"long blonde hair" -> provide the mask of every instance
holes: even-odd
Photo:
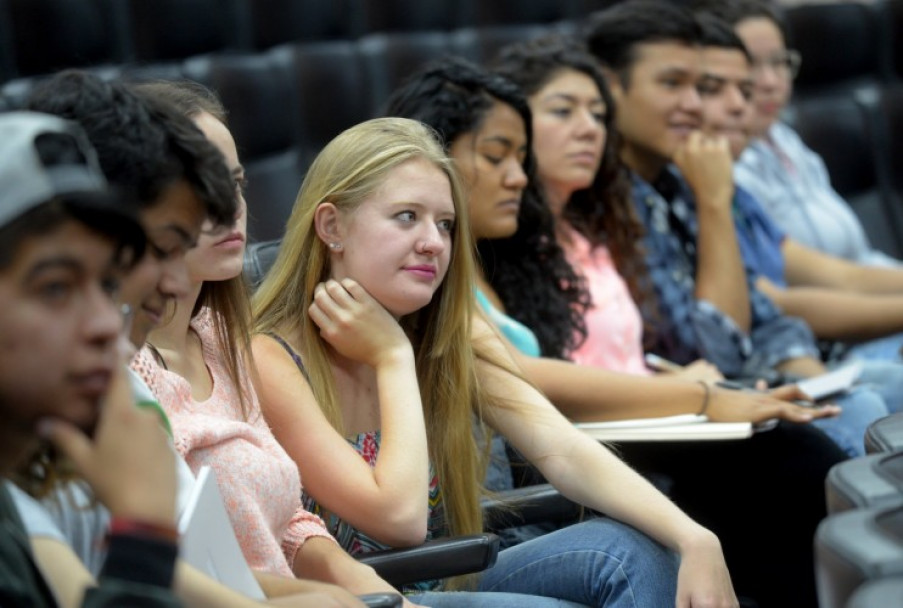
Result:
[[[434,132],[419,122],[400,118],[379,118],[351,127],[329,143],[311,165],[294,205],[278,257],[254,297],[255,332],[294,335],[303,354],[312,389],[327,419],[344,435],[332,368],[326,345],[308,314],[316,285],[329,277],[329,255],[326,244],[318,237],[313,223],[317,206],[328,201],[344,212],[353,212],[383,185],[390,171],[409,160],[424,159],[440,169],[449,179],[456,216],[450,262],[446,277],[427,306],[399,320],[413,345],[427,431],[430,455],[440,479],[450,533],[459,534],[475,533],[483,529],[479,500],[480,484],[485,468],[479,456],[473,432],[473,413],[480,419],[470,321],[473,303],[474,249],[463,191],[451,162],[445,154]]]

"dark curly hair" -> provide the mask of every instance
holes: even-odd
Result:
[[[65,70],[40,83],[31,93],[26,104],[29,110],[57,115],[78,122],[96,150],[100,164],[107,178],[125,197],[125,201],[138,208],[152,207],[166,188],[179,179],[186,179],[200,200],[208,217],[216,224],[230,225],[235,219],[236,205],[231,176],[219,151],[190,120],[168,105],[138,94],[124,81],[105,81],[94,74],[78,70]]]
[[[604,125],[607,132],[601,165],[590,188],[574,192],[562,211],[563,218],[595,247],[606,246],[638,307],[654,310],[653,292],[650,284],[642,246],[644,228],[634,212],[626,170],[618,158],[619,138],[613,126],[615,105],[604,77],[596,60],[575,41],[556,35],[514,44],[502,49],[492,64],[494,70],[518,84],[527,96],[535,94],[563,71],[574,70],[591,78],[598,88],[607,109]],[[523,323],[538,323],[534,311],[512,301],[509,313]],[[647,339],[651,334],[651,328],[646,327]],[[505,295],[499,293],[505,303],[509,305]]]
[[[446,150],[460,137],[479,129],[493,104],[499,102],[509,105],[522,117],[525,126],[528,151],[524,163],[524,169],[529,181],[522,197],[517,234],[510,238],[497,240],[482,239],[477,245],[486,279],[499,294],[508,311],[527,309],[533,314],[525,322],[535,333],[545,356],[563,357],[577,346],[585,334],[584,311],[590,300],[581,280],[568,263],[554,236],[553,218],[539,193],[534,176],[535,163],[530,147],[532,139],[531,116],[527,102],[517,85],[505,78],[458,58],[447,58],[431,64],[407,80],[389,99],[386,114],[419,120],[436,130]]]

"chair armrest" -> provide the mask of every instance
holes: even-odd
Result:
[[[356,596],[369,608],[401,608],[403,604],[403,598],[400,594],[386,593],[375,593]]]
[[[482,498],[481,505],[484,516],[484,530],[498,530],[510,527],[543,522],[562,522],[580,519],[583,508],[562,495],[551,484],[538,484],[540,485],[527,486],[497,493],[496,497]]]
[[[375,552],[359,556],[358,560],[374,568],[379,576],[396,587],[415,582],[439,579],[482,571],[496,563],[499,547],[499,537],[493,534],[485,533],[480,534],[433,540],[416,547]]]

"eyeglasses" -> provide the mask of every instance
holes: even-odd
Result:
[[[799,52],[791,49],[787,49],[765,57],[754,57],[752,67],[754,72],[759,72],[767,67],[779,75],[787,75],[792,79],[796,77],[799,71],[801,63],[801,56]]]

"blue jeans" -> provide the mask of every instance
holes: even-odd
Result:
[[[888,415],[888,408],[880,394],[866,386],[854,388],[847,393],[833,400],[838,405],[842,407],[842,412],[839,416],[832,418],[821,418],[812,422],[835,442],[845,452],[852,457],[865,455],[864,438],[867,427],[876,420]]]
[[[898,333],[892,335],[879,338],[851,346],[847,351],[844,358],[847,359],[853,358],[867,360],[876,360],[901,362],[901,354],[900,350],[903,345],[903,333]]]
[[[541,597],[512,593],[474,592],[425,592],[406,596],[410,601],[418,605],[427,606],[431,608],[543,608],[586,608],[582,605],[546,597]]]
[[[645,535],[626,525],[607,518],[595,518],[536,538],[500,552],[496,565],[483,573],[479,586],[480,591],[500,591],[563,599],[580,605],[610,608],[674,608],[679,560],[677,556]]]
[[[861,358],[853,351],[844,359],[845,363],[852,359],[859,360],[862,364],[862,371],[856,385],[864,386],[872,389],[882,397],[889,412],[895,413],[903,410],[903,363],[896,361]]]

